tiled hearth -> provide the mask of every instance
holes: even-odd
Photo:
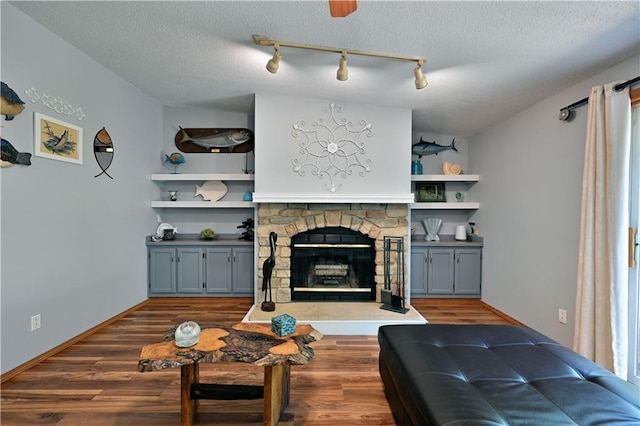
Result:
[[[290,279],[291,237],[301,232],[322,227],[344,227],[364,234],[375,240],[376,253],[375,262],[376,301],[381,302],[380,293],[384,286],[383,243],[384,236],[403,237],[408,241],[408,206],[404,204],[345,204],[295,203],[260,203],[258,207],[258,221],[256,229],[259,247],[259,254],[257,292],[262,300],[263,295],[261,291],[263,275],[262,264],[270,254],[268,236],[272,231],[278,234],[275,266],[272,273],[271,282],[274,302],[285,303],[291,301]],[[405,260],[408,256],[409,243],[405,243]]]

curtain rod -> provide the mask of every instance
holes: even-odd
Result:
[[[559,120],[564,121],[571,121],[575,116],[574,109],[584,105],[588,104],[589,97],[586,97],[565,107],[560,109]],[[614,87],[614,91],[618,91],[635,84],[640,82],[640,76],[619,84]]]

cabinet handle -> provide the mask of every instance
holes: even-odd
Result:
[[[454,256],[456,259],[456,263],[460,264],[459,263],[460,256],[459,255],[457,256],[454,255]]]
[[[432,261],[432,256],[430,253],[429,258],[429,262],[431,265]]]
[[[235,264],[236,260],[236,254],[234,251],[233,257],[233,261]]]

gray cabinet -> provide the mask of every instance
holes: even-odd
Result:
[[[253,254],[254,252],[252,247],[230,247],[221,246],[213,248],[206,249],[206,267],[207,277],[206,292],[209,293],[223,295],[248,296],[253,294],[254,284],[254,263]]]
[[[252,296],[254,291],[254,252],[252,244],[239,244],[203,243],[196,239],[194,245],[189,245],[189,241],[178,243],[169,242],[153,243],[148,243],[148,264],[149,296]]]
[[[434,243],[429,245],[418,246],[414,245],[411,250],[411,297],[481,297],[481,275],[482,247],[458,248]]]
[[[177,248],[177,293],[191,293],[196,294],[201,293],[205,283],[203,265],[203,249],[192,247],[187,247],[183,248]]]
[[[172,294],[176,292],[176,252],[174,248],[155,248],[148,251],[148,264],[149,292],[155,294]]]

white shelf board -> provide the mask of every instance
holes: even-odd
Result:
[[[207,181],[212,180],[240,181],[254,181],[254,174],[245,174],[239,173],[237,174],[151,174],[151,181]]]
[[[228,208],[253,208],[255,204],[249,201],[218,201],[216,202],[204,201],[151,201],[151,208],[207,208],[211,209]]]
[[[468,210],[479,209],[480,205],[478,202],[418,202],[411,204],[411,209],[414,210],[426,209],[437,210]]]
[[[434,174],[426,174],[424,175],[411,175],[411,180],[415,182],[431,181],[456,182],[476,182],[480,180],[480,176],[477,174],[464,174],[456,175]]]

